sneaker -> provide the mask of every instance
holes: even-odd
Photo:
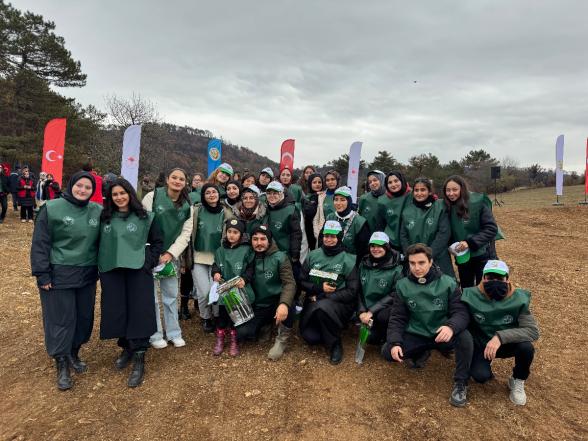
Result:
[[[26,220],[25,219],[21,219],[21,223],[26,223]]]
[[[524,388],[524,380],[517,379],[510,377],[508,381],[508,386],[511,391],[510,394],[510,400],[516,405],[524,406],[526,403],[526,394]]]
[[[451,393],[450,400],[450,404],[456,407],[465,407],[467,400],[467,386],[465,383],[456,381],[454,384],[453,389]]]
[[[33,219],[29,219],[28,221],[29,223],[33,223]]]
[[[167,342],[163,339],[159,339],[151,342],[151,346],[156,349],[162,349],[166,347],[167,347]]]
[[[176,348],[185,346],[186,342],[185,341],[182,337],[177,337],[171,340],[171,341],[174,346]]]

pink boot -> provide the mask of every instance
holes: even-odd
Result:
[[[237,338],[237,333],[236,329],[232,328],[230,331],[230,342],[229,355],[233,357],[237,357],[240,353]]]
[[[213,351],[213,355],[218,356],[222,354],[224,348],[225,334],[225,329],[221,329],[217,328],[215,332],[216,336],[216,340],[215,345]]]

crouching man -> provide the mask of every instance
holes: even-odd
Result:
[[[391,310],[386,342],[382,348],[382,355],[388,361],[402,362],[411,358],[414,367],[422,367],[430,354],[430,350],[435,349],[445,353],[455,349],[456,366],[454,374],[454,384],[450,397],[450,404],[459,407],[465,406],[467,397],[467,386],[473,350],[472,340],[467,329],[469,316],[466,305],[461,302],[459,288],[455,279],[444,274],[433,263],[431,248],[423,244],[414,244],[409,246],[406,253],[409,264],[410,274],[397,282],[394,302]]]
[[[467,304],[471,317],[469,328],[474,349],[470,372],[473,379],[481,384],[493,378],[491,363],[496,358],[514,358],[515,363],[512,375],[509,379],[510,399],[515,405],[526,405],[524,382],[529,377],[530,367],[534,357],[534,347],[531,342],[539,338],[539,330],[536,322],[529,310],[530,292],[515,287],[509,282],[509,267],[501,260],[489,260],[483,270],[483,279],[479,286],[464,289],[461,300]]]

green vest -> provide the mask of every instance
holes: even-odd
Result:
[[[323,203],[323,212],[325,219],[329,214],[333,213],[337,213],[336,212],[334,205],[334,195],[332,195],[326,194],[326,196]]]
[[[275,297],[279,297],[282,292],[282,283],[280,275],[280,265],[284,260],[288,258],[287,254],[281,251],[277,251],[270,255],[265,254],[264,258],[255,258],[255,276],[252,284],[255,295],[255,306],[261,307],[273,305],[276,302]]]
[[[266,216],[264,221],[269,227],[272,233],[274,240],[280,251],[285,251],[290,257],[290,236],[292,232],[290,226],[290,219],[293,215],[299,217],[299,213],[296,209],[295,205],[291,204],[276,210],[273,210],[268,207]]]
[[[478,287],[464,288],[461,298],[468,306],[473,319],[470,323],[470,329],[474,338],[479,345],[485,346],[490,339],[495,335],[497,331],[518,327],[518,317],[524,312],[528,311],[530,300],[530,292],[517,288],[510,297],[500,301],[491,300],[482,293]]]
[[[448,310],[449,298],[456,289],[457,283],[454,279],[446,275],[442,275],[441,277],[427,284],[422,285],[411,280],[407,277],[399,280],[396,285],[396,290],[399,297],[406,305],[410,315],[406,332],[422,336],[427,338],[431,338],[435,336],[439,327],[445,324],[448,319]]]
[[[327,256],[321,247],[312,251],[308,255],[308,261],[310,270],[315,269],[322,271],[338,274],[337,283],[337,289],[343,289],[346,285],[346,277],[354,268],[356,261],[356,256],[346,252],[342,252],[334,256]]]
[[[217,249],[214,254],[214,261],[220,269],[223,280],[227,281],[235,277],[242,276],[244,273],[248,264],[254,259],[254,252],[249,244],[244,244],[234,248],[226,248],[222,246]],[[251,303],[254,301],[254,295],[251,285],[246,285],[244,289]]]
[[[52,245],[50,256],[51,264],[87,267],[97,265],[98,245],[100,226],[100,214],[103,207],[91,201],[85,207],[79,207],[62,198],[49,201],[45,205],[47,210],[48,226],[50,233]]]
[[[403,209],[402,216],[402,227],[407,231],[409,239],[409,244],[422,243],[429,245],[433,242],[437,234],[439,225],[439,219],[446,214],[444,201],[441,199],[434,201],[431,207],[425,210],[414,205],[411,197]]]
[[[168,195],[165,187],[160,187],[155,189],[152,211],[155,215],[154,220],[160,228],[164,239],[163,249],[168,250],[181,233],[185,221],[190,218],[190,206],[186,201],[178,210]]]
[[[400,237],[400,222],[403,211],[407,201],[411,195],[410,193],[398,197],[390,198],[386,195],[381,196],[378,200],[378,217],[385,219],[385,227],[384,232],[389,236],[392,247],[399,249],[401,248]]]
[[[366,266],[362,262],[359,268],[360,280],[364,302],[369,311],[370,309],[384,297],[394,291],[397,281],[403,277],[402,272],[402,265],[398,265],[393,268],[384,269],[376,268],[370,268]]]
[[[98,265],[99,271],[103,273],[116,268],[124,268],[137,269],[142,268],[145,262],[145,249],[148,238],[150,228],[154,217],[154,213],[148,213],[147,218],[143,219],[139,218],[135,213],[130,213],[128,217],[124,217],[119,213],[115,211],[109,223],[102,223],[101,228],[98,257]]]
[[[356,214],[352,219],[345,219],[339,218],[336,213],[330,213],[326,218],[326,220],[333,220],[338,221],[341,225],[343,229],[344,235],[342,240],[345,250],[349,253],[353,254],[357,254],[355,243],[356,238],[364,224],[366,223],[366,219],[360,215]]]
[[[194,251],[209,252],[214,253],[221,245],[224,217],[225,212],[224,208],[218,213],[212,213],[207,210],[201,205],[198,206],[197,222],[197,230],[194,242]]]
[[[467,237],[478,233],[480,229],[480,218],[482,207],[490,201],[486,195],[482,193],[469,192],[469,203],[468,208],[469,218],[465,219],[461,218],[457,215],[457,211],[455,205],[451,205],[450,220],[452,239],[454,241],[465,241]],[[475,251],[470,251],[471,258],[485,254],[488,246],[487,244]]]
[[[288,188],[288,190],[293,197],[294,202],[295,200],[295,205],[298,210],[301,210],[301,202],[303,198],[304,194],[304,193],[301,186],[297,184],[291,184]]]
[[[359,198],[358,207],[358,213],[365,218],[368,223],[371,232],[375,232],[377,227],[379,216],[379,200],[382,198],[373,196],[372,191],[365,193]]]
[[[194,205],[200,203],[201,203],[201,189],[196,189],[198,190],[193,190],[193,191],[189,193],[189,195],[192,205]]]

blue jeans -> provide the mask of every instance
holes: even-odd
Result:
[[[159,298],[157,291],[157,285],[159,281],[163,306],[163,311],[165,326],[165,332],[167,340],[171,340],[182,336],[178,318],[177,298],[179,289],[179,279],[176,277],[164,278],[158,280],[154,280],[154,287],[155,307],[157,327],[157,332],[150,337],[150,342],[163,339],[163,329],[160,315]]]

